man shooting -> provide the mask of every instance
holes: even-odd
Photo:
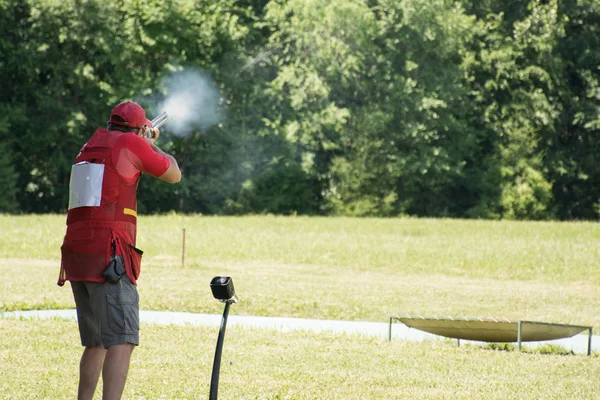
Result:
[[[70,281],[76,305],[81,344],[85,347],[80,363],[78,399],[92,399],[101,373],[103,380],[103,400],[120,399],[124,389],[132,351],[139,343],[139,299],[136,284],[140,274],[142,251],[136,248],[137,198],[137,187],[142,172],[174,184],[181,180],[181,172],[174,157],[163,152],[154,143],[160,133],[146,117],[145,109],[133,102],[122,102],[113,109],[106,129],[99,128],[81,149],[72,167],[66,234],[61,248],[62,258],[58,285],[63,286],[66,280]]]

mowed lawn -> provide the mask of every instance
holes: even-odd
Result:
[[[236,313],[243,315],[280,316],[348,320],[385,321],[391,313],[486,317],[502,317],[590,325],[600,332],[600,230],[599,223],[521,222],[424,219],[371,219],[280,217],[210,217],[174,216],[140,217],[137,246],[145,251],[139,286],[142,309],[217,313],[222,307],[212,299],[209,283],[213,276],[232,275],[241,301],[236,307]],[[0,216],[0,271],[3,277],[0,294],[0,310],[63,308],[73,308],[69,285],[57,287],[61,243],[65,231],[64,216]],[[182,267],[182,246],[183,228],[185,232],[185,259]]]
[[[139,287],[142,309],[183,311],[220,314],[223,306],[212,298],[208,283],[216,275],[232,276],[241,301],[232,308],[233,314],[385,322],[389,314],[408,314],[513,318],[594,326],[595,333],[600,330],[600,224],[591,222],[526,222],[404,218],[374,219],[254,216],[246,217],[167,216],[140,216],[137,246],[145,251]],[[479,347],[457,347],[451,343],[407,343],[343,335],[319,335],[306,332],[286,333],[228,328],[225,350],[235,361],[223,365],[222,398],[276,399],[499,398],[569,398],[594,398],[599,391],[600,358],[494,351]],[[74,308],[70,287],[56,287],[65,219],[62,215],[0,216],[0,310]],[[0,386],[0,398],[69,398],[75,386],[78,355],[76,324],[72,321],[17,321],[0,319],[0,369],[17,368]],[[143,345],[136,351],[127,398],[206,398],[216,335],[215,329],[191,327],[163,327],[143,325]],[[27,383],[29,366],[37,370],[42,383]],[[185,228],[185,258],[182,266],[183,233]],[[43,391],[58,385],[57,395]]]
[[[337,399],[341,400],[380,399],[595,399],[600,391],[600,358],[592,357],[498,351],[441,341],[420,343],[384,340],[352,335],[314,334],[307,332],[278,332],[228,326],[223,352],[219,388],[219,399]],[[6,371],[0,383],[0,399],[72,399],[76,397],[78,363],[81,349],[75,345],[78,339],[76,321],[54,320],[0,320],[0,370]],[[143,324],[141,330],[142,345],[135,349],[124,399],[208,399],[213,357],[218,327],[159,326]]]

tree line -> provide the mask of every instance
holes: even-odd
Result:
[[[122,100],[134,99],[147,108],[165,93],[164,78],[194,68],[208,75],[220,93],[221,122],[181,138],[165,130],[159,144],[178,158],[185,180],[176,187],[142,177],[138,205],[141,212],[180,212],[212,214],[274,213],[279,214],[382,216],[410,215],[436,217],[538,219],[598,219],[600,213],[600,2],[596,0],[178,0],[45,0],[0,0],[0,186],[0,212],[19,213],[65,212],[71,164],[80,147],[98,127],[105,126],[111,108]]]

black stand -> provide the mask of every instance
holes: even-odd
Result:
[[[230,306],[233,301],[227,300],[225,303],[225,307],[222,319],[214,358],[210,389],[210,400],[217,400],[218,392],[218,385],[220,369],[221,357],[228,315]]]

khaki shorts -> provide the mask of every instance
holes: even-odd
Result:
[[[106,282],[102,283],[85,281],[71,283],[77,311],[77,316],[82,346],[92,346],[103,345],[105,349],[118,344],[130,343],[135,345],[139,345],[139,299],[137,288],[125,274],[117,283]]]

